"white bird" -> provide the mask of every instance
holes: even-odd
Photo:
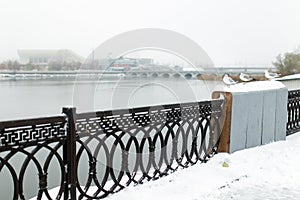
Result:
[[[229,88],[230,85],[234,85],[237,84],[237,81],[235,81],[228,75],[230,74],[224,74],[223,77],[223,81]]]
[[[273,79],[279,77],[279,74],[275,73],[272,73],[267,70],[265,72],[265,77],[268,79]]]
[[[240,80],[244,82],[249,82],[255,80],[254,78],[249,75],[242,72],[239,74],[239,76]]]

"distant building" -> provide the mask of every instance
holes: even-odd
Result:
[[[153,62],[153,59],[149,58],[139,58],[137,59],[140,65],[149,65],[153,64],[154,60]]]
[[[141,69],[146,67],[147,68],[151,67],[152,64],[153,66],[153,59],[149,58],[133,58],[125,57],[121,57],[119,58],[114,60],[110,60],[109,63],[109,69],[113,71],[126,71],[136,69]]]
[[[124,57],[117,59],[111,63],[111,67],[110,65],[111,70],[116,71],[127,71],[131,69],[133,69],[137,67],[138,67],[139,64],[137,59],[131,58],[122,58]]]
[[[72,51],[67,49],[56,50],[34,49],[23,49],[17,51],[19,56],[19,61],[21,65],[31,64],[39,66],[47,66],[52,62],[63,62],[67,63],[78,62],[83,62],[84,59],[80,56]]]

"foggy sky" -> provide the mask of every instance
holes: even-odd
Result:
[[[0,61],[8,59],[17,58],[17,49],[71,49],[83,56],[87,56],[92,50],[109,38],[122,32],[140,28],[162,28],[178,32],[187,36],[199,44],[208,54],[216,65],[230,65],[263,66],[270,65],[278,54],[296,49],[300,44],[300,0],[194,0],[176,0],[106,0],[43,0],[0,0]]]

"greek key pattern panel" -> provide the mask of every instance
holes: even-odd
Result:
[[[4,122],[0,122],[0,146],[16,146],[18,145],[32,143],[40,141],[45,141],[49,139],[63,137],[66,135],[65,128],[65,123],[66,121],[64,117],[58,116],[60,117],[55,117],[43,118],[23,120]]]

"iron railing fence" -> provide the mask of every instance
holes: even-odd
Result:
[[[48,190],[48,176],[52,163],[57,163],[56,176],[60,176],[58,193],[56,195],[55,199],[60,199],[60,198],[66,189],[65,163],[65,158],[61,152],[65,152],[66,135],[65,128],[66,120],[65,116],[56,116],[52,117],[0,122],[0,173],[2,180],[0,178],[1,191],[1,199],[29,199],[24,190],[29,187],[35,188],[34,195],[35,193],[39,200],[43,195],[51,199]],[[36,179],[38,180],[36,184]]]
[[[82,176],[77,179],[77,187],[79,194],[79,198],[97,199],[106,197],[108,194],[116,192],[131,184],[138,184],[165,176],[179,168],[185,168],[199,162],[205,162],[215,151],[217,147],[219,134],[221,130],[219,120],[223,103],[223,100],[178,104],[139,108],[127,110],[122,110],[103,112],[95,112],[79,114],[75,115],[77,139],[77,152],[76,156],[77,168],[85,164],[87,159],[89,163],[89,169],[86,173],[87,176]],[[85,160],[82,155],[87,155]]]
[[[300,130],[300,90],[292,90],[288,92],[288,96],[287,113],[287,124],[286,128],[287,132],[287,135],[290,135],[296,132],[299,132]]]
[[[36,193],[37,199],[99,199],[116,192],[131,184],[139,184],[165,176],[181,168],[185,168],[200,162],[206,162],[216,151],[221,130],[220,119],[224,102],[222,99],[201,102],[166,105],[129,109],[82,113],[76,113],[76,108],[63,108],[63,116],[24,120],[0,122],[0,176],[5,168],[13,182],[12,199],[29,199],[24,193],[26,173],[38,179]],[[49,193],[48,188],[52,188],[53,183],[48,181],[56,178],[57,191],[54,195]],[[25,157],[20,162],[17,158],[13,160],[19,153]],[[37,173],[28,170],[32,164]],[[0,178],[1,187],[3,185]],[[51,166],[54,170],[50,171]],[[31,185],[27,186],[29,190]]]

